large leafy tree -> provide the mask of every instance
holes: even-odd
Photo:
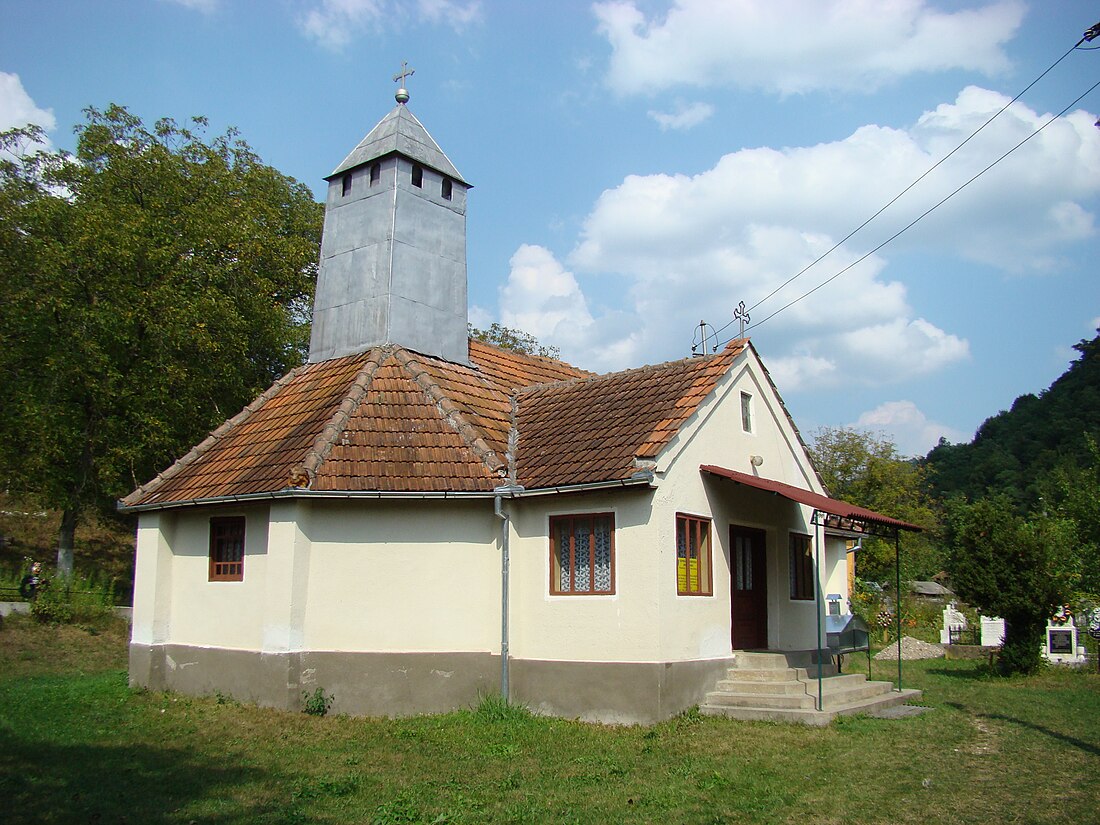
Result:
[[[6,489],[31,496],[62,513],[58,560],[62,573],[71,570],[73,531],[82,514],[95,507],[110,509],[116,499],[157,472],[301,359],[308,339],[308,304],[315,281],[322,213],[307,188],[268,166],[232,131],[209,139],[202,118],[185,127],[164,119],[149,128],[124,108],[112,106],[102,111],[88,108],[75,155],[31,150],[42,134],[33,127],[0,133],[0,469]]]
[[[893,441],[867,431],[843,427],[822,427],[814,433],[809,449],[817,469],[831,496],[922,527],[926,531],[916,535],[906,533],[902,564],[906,579],[926,579],[941,571],[942,559],[937,540],[939,523],[936,511],[926,493],[924,470],[918,463],[899,456]],[[894,544],[867,537],[855,562],[860,578],[881,582],[894,580]]]
[[[951,543],[948,566],[953,586],[961,598],[989,615],[996,615],[1004,618],[1006,634],[1000,657],[1003,670],[1008,673],[1031,673],[1040,665],[1040,650],[1047,621],[1059,605],[1064,603],[1074,588],[1079,573],[1074,552],[1074,525],[1066,519],[1041,514],[1027,518],[1014,513],[1012,499],[1005,494],[969,503],[956,499],[948,506]]]

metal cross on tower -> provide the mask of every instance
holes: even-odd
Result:
[[[739,337],[744,338],[746,327],[750,320],[750,316],[743,301],[740,301],[733,314],[734,320],[739,321]]]
[[[408,68],[407,62],[403,60],[401,71],[393,76],[393,81],[400,84],[399,88],[395,96],[396,101],[403,104],[409,100],[409,95],[405,85],[405,81],[408,76],[412,76],[416,70]]]

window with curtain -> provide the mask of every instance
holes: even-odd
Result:
[[[210,520],[209,565],[208,581],[243,581],[244,542],[245,536],[245,517],[216,517]]]
[[[567,595],[614,594],[614,516],[610,513],[550,517],[551,558],[551,593]]]

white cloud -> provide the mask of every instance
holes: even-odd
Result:
[[[408,18],[407,5],[393,0],[320,0],[301,17],[299,24],[304,33],[324,47],[336,51],[343,49],[357,36],[380,28],[388,21],[400,21]],[[460,31],[481,18],[481,0],[416,0],[413,15],[416,19],[432,24],[443,24]]]
[[[575,248],[567,258],[570,301],[585,308],[585,328],[597,331],[570,340],[547,306],[522,322],[537,325],[543,337],[591,368],[617,368],[689,354],[692,333],[701,317],[720,329],[732,318],[733,307],[743,299],[750,307],[778,292],[752,311],[752,323],[768,322],[750,334],[768,339],[768,364],[787,393],[827,386],[896,384],[970,358],[968,341],[912,309],[903,279],[914,277],[911,253],[930,254],[961,267],[964,260],[981,261],[1011,272],[1042,272],[1055,261],[1065,243],[1095,236],[1095,200],[1100,191],[1100,132],[1092,126],[1095,116],[1082,111],[1057,120],[1036,138],[880,252],[867,254],[1047,119],[1017,103],[862,232],[830,252],[839,239],[890,200],[1008,101],[1001,95],[971,86],[906,129],[866,125],[842,140],[805,147],[743,149],[720,158],[712,168],[694,176],[672,174],[632,175],[599,196],[584,222]],[[590,303],[614,279],[613,314]],[[784,281],[809,267],[809,271],[785,287]],[[735,335],[736,327],[724,326],[723,339]],[[944,278],[936,269],[918,277]],[[610,347],[608,328],[619,333]],[[583,353],[579,340],[594,347]]]
[[[651,110],[647,113],[650,118],[656,121],[663,132],[670,129],[681,130],[686,130],[701,124],[710,118],[714,113],[714,107],[707,103],[701,102],[691,103],[679,102],[673,112],[662,112]]]
[[[936,445],[941,437],[953,443],[968,442],[971,436],[942,424],[932,421],[910,400],[886,402],[874,409],[860,415],[855,425],[859,429],[871,430],[883,433],[893,441],[902,456],[924,456]]]
[[[51,109],[41,109],[25,90],[18,74],[0,72],[0,131],[32,124],[39,126],[47,133],[56,129],[56,119]],[[53,148],[51,143],[47,138],[43,143],[25,148],[32,151],[36,149],[49,150]]]
[[[641,346],[638,331],[629,314],[614,310],[604,312],[597,322],[589,310],[588,303],[574,275],[563,267],[550,251],[540,246],[522,245],[512,257],[509,278],[500,290],[500,317],[503,325],[530,333],[543,343],[558,346],[563,358],[597,370],[612,370],[634,362]]]
[[[921,0],[674,0],[666,12],[647,17],[635,0],[613,0],[593,5],[600,32],[607,37],[612,49],[607,81],[612,88],[621,94],[650,94],[678,86],[750,88],[789,94],[825,89],[871,91],[908,74],[961,69],[993,74],[1009,67],[1002,46],[1014,36],[1027,9],[1021,0],[1001,0],[971,9],[944,12]]]
[[[51,109],[41,109],[25,90],[18,74],[0,72],[0,131],[29,124],[35,124],[50,132],[56,128],[56,119]]]

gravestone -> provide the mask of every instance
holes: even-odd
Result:
[[[956,631],[956,638],[958,633],[967,629],[968,625],[966,617],[956,608],[956,603],[952,601],[943,609],[943,625],[940,632],[940,644],[945,645],[952,644],[952,631]]]
[[[1048,622],[1042,655],[1050,662],[1061,664],[1082,664],[1086,661],[1085,648],[1078,645],[1078,633],[1072,611],[1066,606],[1059,609],[1056,613]]]

